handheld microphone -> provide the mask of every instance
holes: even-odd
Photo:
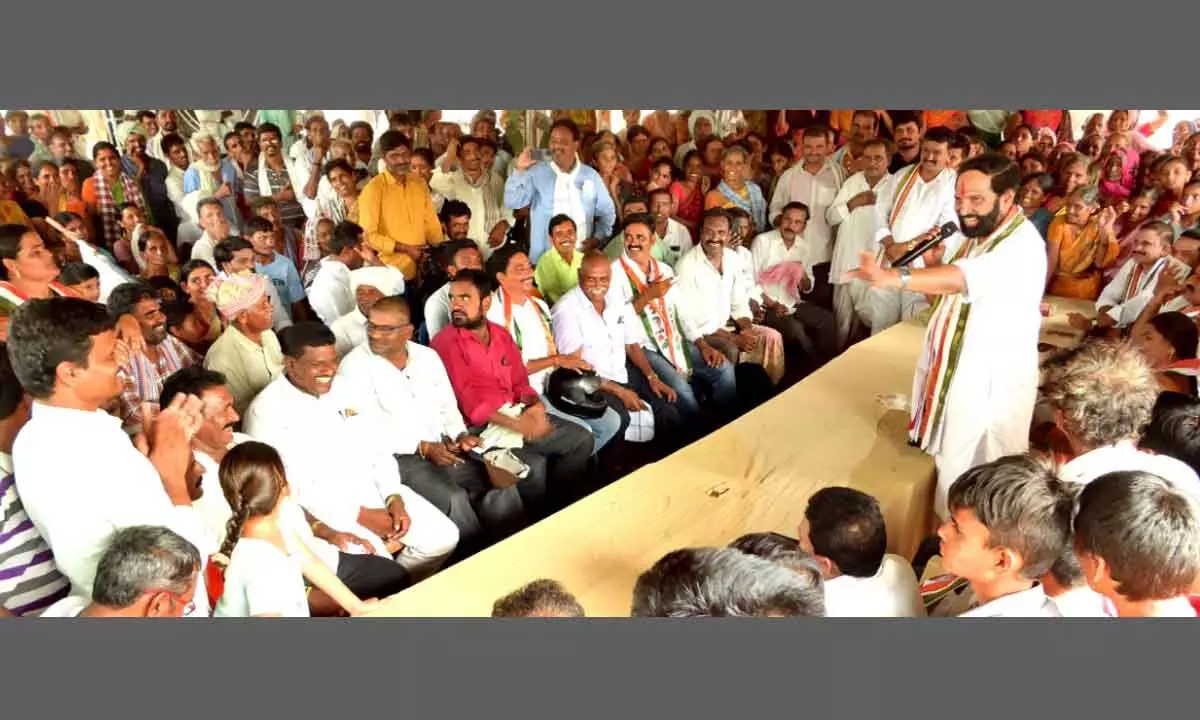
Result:
[[[919,245],[902,256],[892,263],[892,267],[906,267],[929,250],[945,240],[958,231],[958,226],[953,222],[948,222],[939,228],[938,232],[932,237]]]

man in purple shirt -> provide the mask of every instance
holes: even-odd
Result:
[[[522,435],[524,445],[513,452],[530,468],[529,476],[517,487],[528,510],[541,507],[540,489],[544,485],[551,512],[579,498],[590,483],[589,461],[593,448],[593,435],[581,426],[549,415],[537,392],[531,387],[521,353],[511,335],[502,327],[485,319],[491,300],[491,282],[484,272],[476,270],[462,270],[450,282],[449,295],[451,326],[440,332],[431,345],[443,361],[460,408],[474,435],[491,423]],[[515,418],[500,411],[509,403],[525,405]]]

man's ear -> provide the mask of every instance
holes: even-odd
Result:
[[[58,364],[55,370],[55,374],[56,384],[60,384],[68,388],[73,388],[84,370],[74,363],[64,361]]]

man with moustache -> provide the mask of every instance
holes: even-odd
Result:
[[[373,155],[374,130],[369,123],[362,121],[356,121],[350,125],[350,138],[355,154],[355,169],[357,181],[362,181],[374,176],[378,172],[377,163],[372,163]]]
[[[137,182],[149,211],[146,222],[163,230],[172,243],[176,242],[179,219],[167,188],[167,179],[170,171],[165,163],[147,153],[146,130],[140,126],[135,126],[124,139],[125,153],[121,160],[124,173]]]
[[[143,411],[147,404],[157,407],[161,389],[166,378],[178,370],[196,364],[198,359],[191,349],[167,332],[165,315],[153,288],[143,282],[130,282],[116,287],[109,296],[107,303],[110,313],[115,319],[130,314],[138,321],[145,342],[142,350],[130,353],[120,365],[119,373],[123,386],[120,400],[122,421],[127,432],[134,436],[143,430]]]
[[[878,191],[875,206],[875,238],[884,258],[890,261],[898,259],[934,233],[944,224],[956,220],[954,208],[955,174],[948,166],[952,132],[944,128],[932,128],[927,132],[920,149],[920,162],[901,168]],[[874,289],[868,292],[872,331],[875,335],[903,320],[911,319],[925,307],[925,298],[918,292]],[[913,268],[922,267],[925,258],[919,258],[912,263]]]
[[[935,510],[946,519],[948,488],[963,472],[977,465],[1026,451],[1039,378],[1038,349],[1046,256],[1044,240],[1014,201],[1021,180],[1017,165],[1003,156],[989,153],[964,162],[957,177],[956,214],[964,240],[958,247],[928,254],[926,268],[883,268],[870,251],[860,254],[860,266],[847,275],[878,288],[900,289],[935,296],[932,317],[926,328],[923,352],[914,377],[909,441],[934,457],[938,473]]]
[[[893,136],[897,151],[892,156],[889,172],[894,174],[917,161],[921,154],[921,130],[920,119],[917,114],[910,111],[892,113],[893,123]]]
[[[875,110],[855,110],[852,117],[851,135],[849,141],[845,143],[833,154],[833,162],[838,166],[844,169],[848,167],[846,163],[846,156],[852,144],[863,144],[878,137],[879,117]]]

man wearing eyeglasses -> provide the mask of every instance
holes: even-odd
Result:
[[[525,526],[522,501],[517,487],[493,488],[482,465],[465,457],[481,440],[468,432],[443,363],[435,351],[412,342],[414,329],[408,304],[400,295],[378,300],[369,310],[367,329],[368,342],[352,351],[341,363],[334,383],[339,393],[363,412],[375,415],[384,426],[404,481],[448,516],[460,530],[460,555],[464,555]]]
[[[165,527],[149,526],[130,526],[114,533],[99,562],[90,600],[78,595],[69,596],[51,606],[41,617],[140,618],[165,617],[179,618],[195,611],[195,597],[201,560],[196,547],[179,535]]]

